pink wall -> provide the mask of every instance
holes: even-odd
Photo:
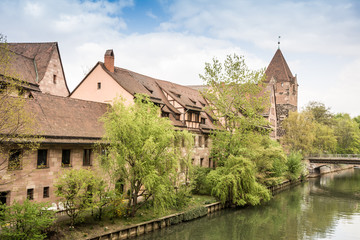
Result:
[[[121,97],[126,101],[124,102],[128,105],[133,103],[133,96],[123,88],[107,73],[103,69],[99,64],[96,67],[77,88],[71,95],[70,97],[79,99],[112,104],[114,98],[122,96]],[[102,88],[98,89],[98,83],[101,83],[101,87]]]

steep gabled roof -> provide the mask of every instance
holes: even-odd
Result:
[[[198,91],[185,86],[183,86],[166,81],[157,79],[144,75],[125,69],[117,67],[114,67],[114,72],[109,71],[102,62],[98,62],[90,72],[83,80],[73,91],[70,95],[71,96],[74,92],[94,69],[99,65],[101,66],[104,71],[108,74],[123,88],[132,95],[139,93],[148,95],[151,101],[159,104],[165,112],[176,114],[181,114],[181,112],[172,105],[164,94],[163,90],[170,95],[180,104],[184,107],[184,108],[201,112],[203,108],[207,103]],[[169,118],[176,127],[187,127],[184,123],[178,120],[171,114],[170,114]],[[201,127],[206,128],[214,128],[208,116],[204,112],[201,116],[208,119],[206,124]]]
[[[10,50],[15,53],[18,54],[35,61],[36,65],[36,68],[38,76],[38,81],[42,80],[44,76],[49,62],[51,58],[53,52],[57,47],[57,43],[55,42],[48,42],[44,43],[9,43],[7,44],[9,49]]]
[[[99,139],[103,136],[104,132],[103,124],[98,120],[107,111],[110,106],[109,104],[81,100],[72,98],[57,96],[36,92],[32,92],[33,99],[28,97],[26,105],[27,110],[34,114],[35,120],[37,123],[37,134],[38,134],[47,138],[75,138],[90,139],[92,138]]]
[[[2,44],[8,51],[10,55],[9,64],[8,68],[5,74],[4,66],[0,66],[0,74],[17,79],[29,84],[31,86],[24,86],[32,90],[36,90],[40,91],[39,86],[38,86],[44,77],[48,67],[50,61],[54,51],[58,52],[60,64],[64,78],[66,87],[68,92],[69,92],[63,68],[60,54],[57,42],[45,42],[43,43],[8,43]]]
[[[267,77],[266,82],[268,82],[274,77],[277,83],[278,82],[285,82],[294,81],[295,79],[289,68],[287,63],[280,49],[279,48],[276,52],[269,65],[265,72],[266,76]]]

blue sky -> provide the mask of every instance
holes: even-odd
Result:
[[[333,112],[347,112],[353,116],[360,115],[360,70],[360,1],[354,0],[256,0],[229,0],[225,1],[195,0],[143,0],[98,0],[59,0],[55,1],[37,0],[1,0],[0,8],[1,33],[5,34],[10,42],[35,42],[58,41],[67,80],[70,90],[74,89],[84,76],[98,61],[102,61],[106,49],[115,49],[115,65],[150,76],[186,85],[202,83],[197,74],[203,73],[204,63],[215,57],[221,60],[228,54],[244,55],[249,66],[255,69],[266,68],[277,48],[277,37],[281,35],[281,49],[293,73],[298,75],[299,89],[299,108],[311,101],[321,101],[331,108]]]

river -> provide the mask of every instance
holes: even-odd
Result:
[[[360,239],[360,169],[353,169],[326,175],[319,178],[313,179],[299,185],[287,189],[273,197],[273,199],[267,203],[260,206],[235,209],[229,209],[217,212],[209,216],[196,220],[162,229],[146,235],[136,238],[136,240],[162,239],[165,240],[193,240],[244,239],[248,240],[259,239],[285,239],[289,240],[294,239],[337,239],[341,240]]]

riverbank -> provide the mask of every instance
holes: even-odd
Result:
[[[67,231],[63,238],[49,238],[52,239],[68,239],[68,237],[75,239],[86,239],[90,240],[107,239],[128,239],[135,236],[139,236],[150,232],[183,222],[190,221],[190,220],[205,216],[216,211],[223,209],[225,207],[219,203],[221,202],[216,202],[209,204],[204,204],[204,202],[208,202],[209,200],[202,199],[203,203],[199,204],[200,202],[194,205],[194,204],[184,211],[180,212],[174,211],[168,215],[159,217],[153,216],[148,217],[148,220],[142,217],[142,213],[138,219],[132,219],[132,223],[122,219],[121,222],[92,222],[92,224],[84,226],[80,225],[77,232]],[[278,185],[267,187],[272,193],[274,195],[292,186],[299,184],[304,180],[300,179],[296,181],[287,180]],[[323,174],[344,170],[354,166],[343,165],[330,168],[329,171],[323,171],[316,175],[312,174],[307,177],[311,178],[318,177]],[[206,207],[206,211],[200,209]],[[200,196],[195,196],[196,198]]]
[[[217,211],[221,210],[226,207],[219,202],[214,202],[216,203],[207,204],[201,207],[194,208],[187,211],[176,213],[159,218],[128,226],[122,227],[113,231],[109,231],[106,233],[93,237],[85,238],[88,240],[123,240],[142,235],[156,230],[161,229],[184,222],[209,215]],[[291,186],[299,184],[303,181],[299,179],[295,181],[288,180],[277,185],[269,187],[268,188],[272,193],[274,195],[286,189]]]

